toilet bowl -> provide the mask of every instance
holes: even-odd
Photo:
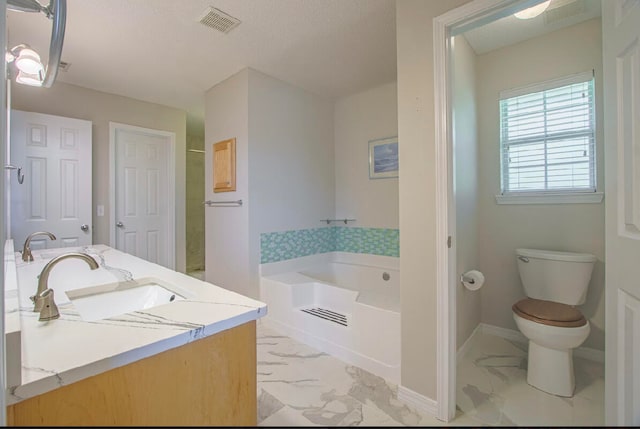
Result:
[[[572,397],[575,389],[575,382],[572,351],[584,342],[590,333],[590,326],[588,322],[579,312],[581,319],[573,321],[536,320],[539,316],[524,313],[518,307],[524,300],[513,305],[513,316],[518,328],[529,340],[529,347],[527,377],[528,384],[548,393],[565,397]],[[541,304],[545,303],[559,305],[563,305],[542,300]]]
[[[581,345],[587,338],[590,332],[589,322],[575,306],[584,304],[593,266],[596,260],[595,256],[588,254],[527,249],[518,249],[516,253],[518,261],[518,268],[527,297],[513,304],[512,308],[514,320],[520,332],[529,339],[527,382],[538,389],[558,396],[572,397],[575,389],[575,379],[573,365],[573,350]]]

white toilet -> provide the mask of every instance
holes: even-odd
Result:
[[[573,397],[575,384],[572,351],[585,341],[590,332],[589,322],[575,306],[584,304],[593,268],[597,258],[590,254],[562,252],[528,249],[517,249],[516,253],[519,272],[527,298],[515,303],[512,307],[514,319],[519,329],[529,340],[527,383],[541,390],[562,397]]]

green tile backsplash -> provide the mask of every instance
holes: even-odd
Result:
[[[339,227],[333,226],[319,228],[269,233],[262,233],[260,237],[261,263],[269,263],[322,253],[337,251],[399,257],[399,229],[393,229],[352,227]]]

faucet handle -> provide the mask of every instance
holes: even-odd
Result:
[[[51,289],[47,289],[43,291],[37,299],[37,302],[40,302],[40,314],[39,321],[48,321],[56,319],[60,317],[59,311],[57,306],[54,300],[54,291]]]

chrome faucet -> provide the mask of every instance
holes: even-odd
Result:
[[[48,281],[49,275],[54,266],[63,260],[73,258],[77,258],[85,261],[93,271],[99,267],[96,261],[90,256],[84,253],[70,252],[58,256],[54,258],[45,265],[39,277],[37,290],[35,295],[30,297],[31,300],[34,304],[34,312],[41,312],[41,320],[43,317],[42,311],[49,311],[51,310],[46,308],[48,303],[51,307],[49,308],[57,308],[53,299],[53,292],[51,289],[51,293],[47,293],[48,289]],[[50,317],[42,320],[48,320],[55,317]]]
[[[34,260],[31,251],[30,247],[30,243],[33,237],[41,235],[46,235],[52,240],[56,240],[56,236],[51,233],[44,231],[36,232],[29,235],[26,239],[24,243],[22,254],[22,260],[26,262],[30,262]]]

